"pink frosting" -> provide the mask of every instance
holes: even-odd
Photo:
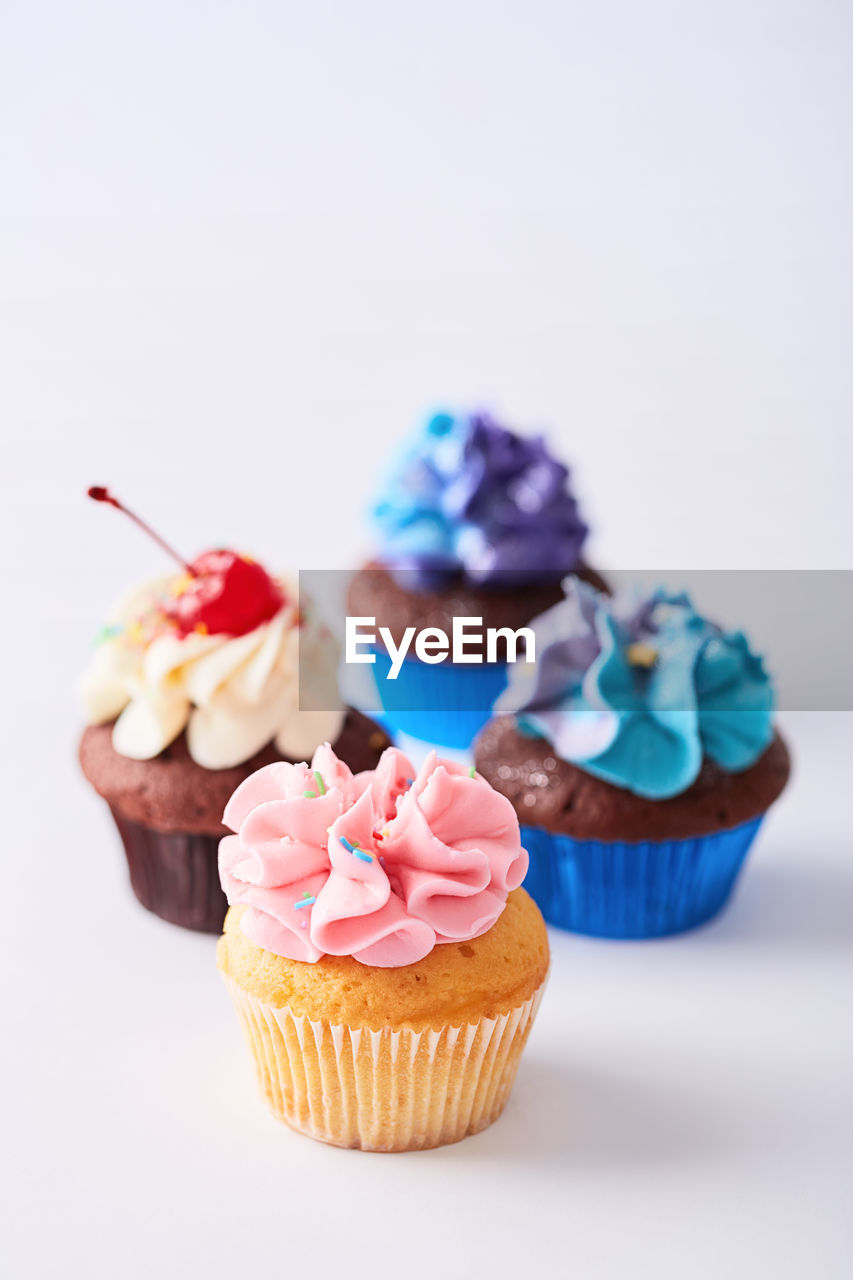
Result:
[[[254,943],[284,957],[314,963],[325,954],[350,955],[366,965],[390,967],[415,963],[439,944],[473,939],[491,928],[503,910],[508,892],[523,882],[529,858],[520,844],[519,822],[510,803],[477,774],[431,753],[416,776],[407,757],[392,747],[384,752],[376,770],[353,775],[327,744],[316,750],[311,765],[278,763],[261,768],[238,787],[225,809],[224,823],[236,833],[220,841],[219,874],[229,903],[246,905],[241,928]]]

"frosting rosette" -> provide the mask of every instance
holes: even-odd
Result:
[[[474,584],[515,584],[559,578],[576,567],[588,531],[568,486],[569,470],[552,456],[541,437],[524,438],[495,423],[487,414],[434,414],[393,463],[373,513],[381,541],[380,558],[393,570],[408,571],[405,581],[428,590],[459,571]]]
[[[114,722],[113,745],[118,753],[134,759],[154,759],[185,729],[189,753],[196,763],[208,769],[228,768],[248,760],[272,740],[285,756],[302,759],[326,739],[336,739],[343,722],[344,710],[329,700],[338,660],[337,644],[303,597],[298,608],[296,588],[281,582],[281,606],[269,619],[239,635],[198,630],[183,634],[171,612],[186,579],[172,575],[148,582],[120,600],[96,640],[94,652],[78,688],[90,724]],[[300,679],[325,689],[319,704],[334,707],[326,712],[299,710]]]
[[[394,967],[418,962],[438,944],[470,940],[488,931],[503,911],[508,892],[522,884],[529,860],[520,843],[519,823],[510,802],[467,767],[429,755],[417,774],[406,756],[394,747],[385,750],[376,769],[354,775],[326,743],[315,751],[310,764],[274,763],[257,771],[236,788],[222,819],[235,833],[220,841],[219,874],[229,903],[247,906],[240,927],[255,944],[289,959],[314,963],[325,955],[349,955],[364,965]]]
[[[546,738],[562,758],[607,781],[648,798],[661,799],[684,792],[698,776],[705,755],[731,773],[749,768],[767,748],[773,735],[774,690],[761,658],[753,652],[743,632],[727,632],[698,613],[686,594],[669,594],[661,589],[647,596],[630,593],[607,597],[572,576],[564,584],[565,598],[531,623],[536,636],[536,663],[511,667],[508,688],[495,703],[495,715],[515,714],[522,729]]]

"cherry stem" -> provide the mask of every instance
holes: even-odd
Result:
[[[100,486],[92,486],[87,489],[87,496],[95,501],[107,504],[112,506],[126,515],[160,546],[170,556],[177,561],[188,574],[193,577],[197,576],[192,566],[143,520],[109,492],[108,488]]]

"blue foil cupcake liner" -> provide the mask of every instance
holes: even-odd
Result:
[[[530,855],[530,866],[524,885],[549,923],[580,934],[613,939],[646,939],[676,934],[707,922],[722,909],[729,897],[764,814],[740,826],[691,839],[635,843],[583,841],[535,827],[521,826],[522,843]]]
[[[384,650],[377,649],[372,669],[381,704],[384,723],[393,730],[446,747],[465,750],[490,717],[493,703],[506,687],[508,667],[505,663],[460,665],[445,663],[432,665],[405,658],[395,681],[386,679],[391,667],[391,659]]]

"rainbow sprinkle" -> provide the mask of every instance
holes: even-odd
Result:
[[[189,574],[183,574],[172,581],[169,585],[169,594],[174,597],[177,598],[184,594],[193,583],[193,577]]]
[[[121,634],[123,629],[120,625],[104,625],[97,633],[92,643],[97,646]]]
[[[295,901],[294,906],[294,910],[313,905],[316,901],[316,897],[306,893],[300,900]]]
[[[473,779],[476,775],[476,769],[474,765],[469,768],[469,777]]]
[[[313,774],[317,788],[318,794],[321,796],[326,794],[326,787],[322,776],[318,770],[314,770]]]
[[[303,790],[303,797],[308,798],[316,798],[317,792],[310,790]]]
[[[364,862],[373,862],[373,856],[360,848],[357,841],[350,841],[344,837],[339,837],[340,842],[346,850]]]

